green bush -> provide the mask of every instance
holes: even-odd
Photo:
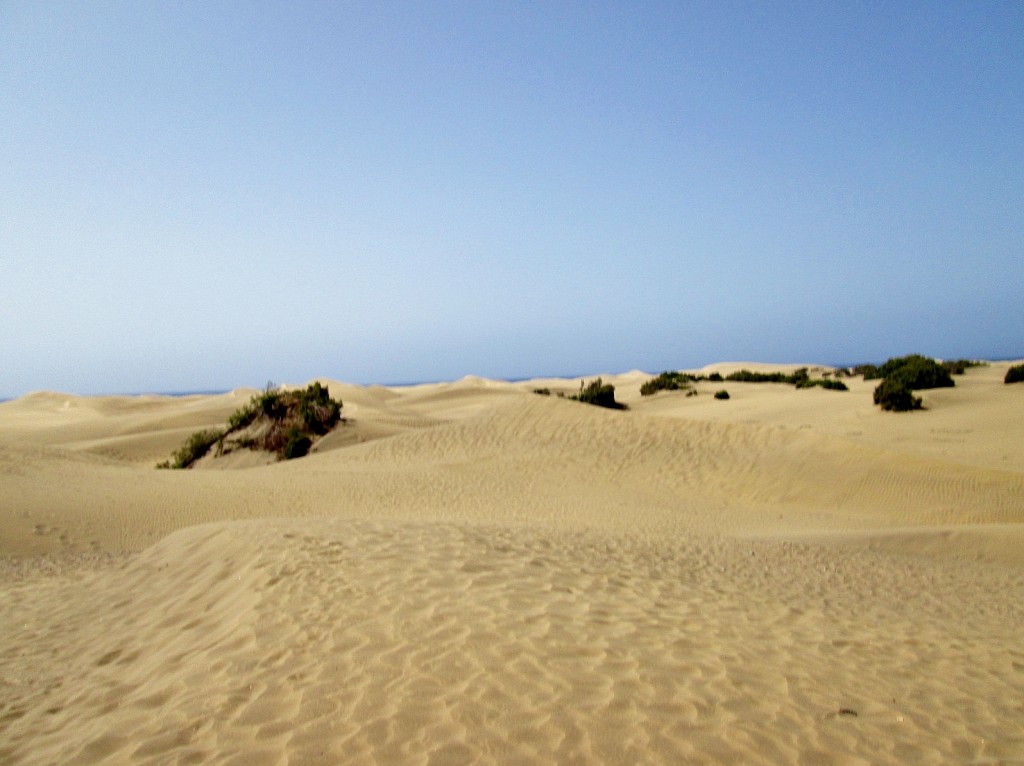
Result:
[[[800,389],[806,388],[821,387],[828,390],[848,391],[848,387],[840,380],[828,378],[816,379],[807,378],[797,382],[796,387]]]
[[[297,400],[296,405],[306,429],[316,435],[323,435],[333,428],[340,418],[341,402],[330,398],[328,389],[323,387],[319,382],[315,382],[303,390],[292,394]]]
[[[728,391],[724,390],[715,391],[714,396],[715,399],[724,400],[728,400],[730,397]]]
[[[963,375],[966,370],[974,367],[985,366],[984,362],[973,360],[961,359],[941,362],[941,366],[953,375]]]
[[[920,397],[913,396],[912,391],[903,381],[893,378],[885,378],[874,390],[874,403],[881,406],[883,410],[896,412],[905,411],[910,411],[922,408],[922,401]]]
[[[1024,364],[1009,367],[1004,379],[1004,383],[1009,384],[1019,382],[1024,382]]]
[[[193,433],[179,449],[173,453],[172,459],[166,467],[177,469],[186,469],[206,455],[213,446],[224,438],[224,432],[216,430],[204,430]]]
[[[793,382],[789,376],[782,372],[762,373],[756,373],[746,369],[742,369],[726,376],[725,380],[732,382],[767,383],[782,383]]]
[[[904,357],[892,358],[877,369],[878,377],[886,379],[897,379],[903,382],[908,389],[915,390],[929,389],[943,387],[951,387],[955,385],[949,371],[933,359],[917,354],[913,354]]]
[[[666,371],[657,376],[657,377],[647,381],[641,385],[640,392],[642,396],[647,396],[655,393],[661,390],[684,390],[689,389],[694,378],[684,373]]]
[[[604,384],[601,378],[597,379],[586,385],[581,381],[579,394],[569,397],[576,401],[611,409],[625,409],[624,405],[615,400],[615,387],[609,384]]]
[[[309,451],[312,446],[312,441],[309,436],[300,432],[296,427],[292,427],[289,432],[287,441],[282,450],[281,454],[284,459],[288,460],[305,456]]]
[[[331,398],[327,388],[316,382],[299,391],[283,391],[270,384],[261,392],[252,397],[249,404],[239,409],[228,418],[227,429],[223,431],[205,431],[194,434],[169,460],[159,464],[159,468],[187,468],[207,453],[215,442],[222,448],[227,437],[233,437],[229,447],[266,450],[277,454],[279,458],[290,459],[307,454],[312,447],[313,437],[327,434],[341,419],[342,402]],[[258,429],[245,433],[246,428],[258,423]]]
[[[533,393],[540,395],[546,396],[550,396],[551,392],[549,388],[545,387],[543,388],[539,388],[533,389]]]
[[[883,379],[874,392],[874,401],[886,411],[909,411],[922,408],[922,400],[912,395],[911,391],[955,386],[950,372],[975,364],[962,360],[945,364],[941,364],[931,358],[918,354],[912,354],[907,356],[891,358],[881,366],[863,365],[854,368],[868,380],[879,378]]]
[[[853,367],[852,370],[854,375],[862,375],[865,381],[882,378],[882,376],[877,365],[871,364],[863,364]]]

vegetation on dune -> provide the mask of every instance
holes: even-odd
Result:
[[[224,432],[217,430],[202,430],[192,434],[180,448],[174,452],[171,459],[158,464],[157,468],[164,468],[183,469],[188,468],[194,463],[206,455],[213,446],[223,440]]]
[[[581,380],[579,393],[568,398],[577,401],[611,409],[626,409],[626,406],[615,400],[615,390],[613,385],[604,383],[600,377],[586,385]]]
[[[731,382],[772,383],[792,384],[799,388],[821,387],[830,390],[847,391],[848,387],[840,380],[824,377],[820,379],[811,379],[807,368],[801,368],[791,373],[778,372],[760,373],[744,369],[729,374],[724,379]],[[641,385],[640,393],[645,397],[662,390],[692,390],[692,383],[703,381],[722,382],[724,378],[716,372],[706,376],[677,372],[664,372]]]
[[[939,363],[934,359],[918,354],[913,354],[902,357],[891,358],[882,365],[861,365],[855,368],[855,372],[864,375],[864,380],[883,379],[874,391],[874,402],[887,411],[910,411],[922,408],[922,401],[920,397],[913,396],[912,391],[955,386],[951,373],[959,369],[961,374],[966,368],[977,364],[966,360],[944,363]]]
[[[1004,378],[1004,383],[1009,384],[1019,382],[1024,382],[1024,364],[1016,365],[1009,368]]]
[[[943,361],[939,364],[953,375],[963,375],[967,369],[982,366],[986,366],[985,362],[975,360],[962,359],[956,360]]]
[[[692,383],[699,379],[701,376],[692,376],[688,374],[679,372],[666,371],[654,378],[643,383],[640,388],[640,392],[642,396],[646,396],[651,395],[661,390],[688,390],[692,389]]]
[[[715,392],[714,394],[714,398],[720,400],[728,400],[730,397],[728,391],[723,389]]]
[[[808,378],[795,384],[797,388],[807,388],[820,387],[827,390],[848,391],[848,386],[840,380],[829,378],[814,379]]]
[[[872,400],[884,410],[897,412],[910,411],[922,408],[922,399],[913,395],[912,391],[904,382],[894,379],[885,379],[875,388]]]
[[[270,384],[261,392],[253,396],[249,403],[229,416],[225,430],[202,430],[191,435],[182,447],[172,455],[172,459],[159,464],[158,468],[186,469],[206,455],[216,443],[218,455],[237,447],[274,453],[281,459],[291,459],[304,456],[311,450],[314,438],[326,434],[340,422],[342,402],[331,398],[327,388],[316,382],[301,390],[284,391]]]

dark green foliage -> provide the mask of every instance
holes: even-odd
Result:
[[[941,366],[953,375],[963,375],[966,370],[973,367],[985,366],[985,362],[964,359],[941,362]]]
[[[824,378],[818,379],[812,379],[809,374],[808,368],[804,367],[798,369],[791,373],[777,372],[763,373],[753,372],[745,369],[729,374],[725,379],[733,382],[756,383],[778,383],[791,384],[798,388],[805,388],[820,387],[830,390],[838,390],[845,391],[849,389],[845,384],[838,380]]]
[[[791,373],[777,372],[761,373],[743,369],[729,374],[724,379],[733,382],[768,383],[784,383],[794,385],[798,388],[808,388],[818,386],[831,390],[848,390],[847,386],[838,380],[810,378],[807,367],[798,369]],[[706,377],[677,372],[665,372],[641,385],[640,395],[649,395],[661,390],[677,390],[692,389],[692,382],[707,381],[721,382],[724,378],[716,372]]]
[[[313,437],[325,435],[341,420],[342,401],[331,399],[327,388],[316,382],[303,389],[295,391],[283,391],[270,384],[261,392],[253,396],[248,404],[230,415],[226,431],[203,431],[192,435],[183,447],[173,454],[173,460],[162,463],[157,467],[176,468],[187,468],[207,453],[215,442],[223,449],[227,439],[229,452],[232,447],[274,452],[280,458],[288,459],[304,456],[312,449]]]
[[[874,392],[874,403],[879,405],[886,411],[910,411],[922,408],[922,401],[920,397],[913,396],[912,391],[903,381],[895,378],[887,378],[878,385]]]
[[[647,381],[641,385],[640,392],[642,396],[647,396],[655,393],[661,390],[682,390],[689,389],[695,377],[683,373],[666,371],[657,376],[657,377]]]
[[[847,385],[840,380],[828,378],[816,379],[807,378],[796,382],[796,388],[806,388],[821,387],[828,390],[848,391]]]
[[[231,415],[228,420],[228,431],[230,432],[243,429],[252,423],[261,412],[251,405],[242,407]]]
[[[551,392],[549,388],[545,387],[543,388],[537,388],[533,390],[533,393],[540,395],[546,396],[550,396]]]
[[[931,358],[916,354],[890,359],[884,364],[877,368],[878,376],[885,379],[897,379],[903,382],[908,389],[915,390],[929,389],[943,387],[951,387],[955,385],[948,370]]]
[[[224,439],[224,433],[216,430],[204,430],[193,433],[179,449],[173,453],[172,460],[159,466],[177,469],[183,469],[188,468],[207,454],[213,445]]]
[[[730,397],[727,391],[723,389],[715,392],[714,397],[715,399],[724,400],[728,400]]]
[[[791,383],[795,382],[791,377],[782,372],[764,373],[757,373],[744,369],[726,375],[725,380],[732,382],[771,383]]]
[[[309,436],[300,432],[294,425],[289,431],[287,440],[282,450],[281,454],[284,459],[288,460],[305,456],[309,451],[312,445],[312,441]]]
[[[609,384],[604,384],[600,377],[588,384],[581,382],[579,394],[569,397],[576,401],[611,409],[625,409],[625,406],[615,400],[615,387]]]
[[[876,379],[882,377],[878,367],[873,364],[862,364],[852,368],[854,375],[862,375],[865,381]]]
[[[333,428],[340,418],[341,402],[331,399],[327,388],[323,387],[319,382],[315,382],[304,390],[282,395],[283,398],[291,397],[297,400],[297,408],[306,430],[316,435],[323,435]]]
[[[874,402],[887,411],[909,411],[922,408],[922,399],[912,395],[912,391],[944,387],[953,387],[955,384],[950,374],[950,369],[955,369],[960,363],[952,363],[950,367],[940,364],[933,359],[919,354],[913,354],[903,357],[891,358],[881,366],[865,365],[854,369],[862,370],[866,381],[880,377],[884,380],[874,390]]]
[[[1019,382],[1024,382],[1024,364],[1010,367],[1007,372],[1004,378],[1004,383],[1009,384]]]

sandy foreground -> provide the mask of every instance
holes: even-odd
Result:
[[[478,379],[403,388],[358,387],[328,381],[349,420],[303,460],[272,464],[244,455],[188,471],[154,470],[194,429],[218,426],[254,392],[188,397],[92,397],[40,392],[0,405],[0,763],[35,764],[356,764],[581,763],[1024,764],[1024,385],[1002,385],[1007,363],[994,363],[956,378],[956,388],[922,393],[928,411],[891,415],[871,406],[873,382],[847,381],[852,391],[800,390],[778,384],[702,383],[696,398],[672,391],[641,399],[642,372],[605,377],[631,410],[618,413],[530,392],[537,386],[573,393],[579,379],[502,383]]]

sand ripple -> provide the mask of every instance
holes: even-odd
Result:
[[[952,567],[820,546],[701,538],[675,542],[601,534],[495,526],[306,520],[209,525],[176,533],[119,567],[8,587],[0,611],[5,630],[0,760],[21,763],[737,763],[896,763],[1005,762],[1024,758],[1024,656],[1018,633],[1024,621],[1024,579],[1016,568],[996,569],[963,562]]]

